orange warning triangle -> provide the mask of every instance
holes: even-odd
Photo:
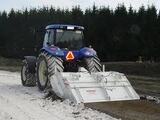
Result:
[[[74,55],[73,55],[72,51],[69,51],[67,54],[66,59],[69,60],[73,60],[74,59]]]

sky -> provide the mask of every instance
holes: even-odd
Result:
[[[149,5],[155,5],[158,10],[160,10],[160,0],[0,0],[0,11],[5,11],[9,12],[11,8],[13,8],[17,10],[22,10],[26,8],[32,8],[34,7],[39,8],[43,6],[48,6],[48,7],[52,5],[53,6],[57,8],[57,7],[64,8],[73,8],[71,7],[79,4],[83,11],[84,10],[89,7],[93,6],[94,3],[97,6],[109,6],[114,9],[119,4],[123,4],[127,7],[129,7],[131,4],[133,8],[137,10],[140,6],[144,5],[146,8]]]

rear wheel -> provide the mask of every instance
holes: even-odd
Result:
[[[51,88],[50,81],[50,77],[56,72],[61,72],[63,71],[63,67],[62,60],[60,58],[52,56],[45,52],[42,52],[39,56],[37,63],[37,68],[36,72],[37,76],[37,82],[38,88],[42,91],[46,90],[44,89],[49,89]]]
[[[102,71],[101,68],[101,64],[99,58],[96,56],[92,57],[86,58],[84,60],[85,64],[85,68],[90,72],[101,72]]]
[[[23,86],[28,86],[26,87],[35,86],[36,85],[35,74],[34,73],[30,73],[29,70],[28,65],[26,60],[25,59],[22,67],[21,70],[21,81]]]

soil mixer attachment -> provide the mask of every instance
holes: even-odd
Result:
[[[87,72],[81,72],[75,73],[71,72],[65,73],[57,73],[51,77],[51,83],[53,91],[60,97],[66,99],[68,99],[76,103],[83,103],[100,102],[113,101],[132,100],[139,99],[139,97],[124,74],[123,74],[116,72],[103,72],[91,73],[91,74],[86,71]]]
[[[22,83],[25,86],[38,86],[39,90],[44,91],[52,91],[58,96],[62,98],[71,100],[75,103],[85,103],[96,102],[113,101],[132,100],[139,99],[139,97],[124,74],[116,72],[102,72],[101,68],[101,64],[96,52],[93,48],[89,47],[84,47],[83,36],[83,26],[68,25],[64,25],[54,24],[55,25],[50,25],[46,27],[46,32],[44,40],[43,47],[40,51],[39,57],[31,56],[26,56],[23,64],[21,73]]]

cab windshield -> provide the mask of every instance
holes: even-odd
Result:
[[[67,30],[57,29],[56,32],[55,45],[61,48],[66,48],[70,50],[75,50],[79,49],[83,47],[83,32],[79,30],[73,30],[75,31],[70,30]]]

